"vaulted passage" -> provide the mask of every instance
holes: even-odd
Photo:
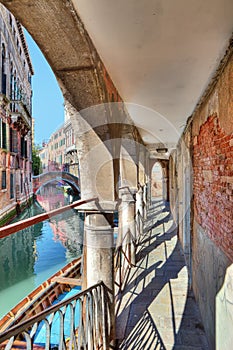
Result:
[[[144,349],[143,344],[150,341],[139,331],[147,326],[153,341],[159,341],[159,348],[185,349],[192,348],[231,350],[233,319],[232,301],[233,297],[233,241],[233,108],[232,89],[233,85],[232,30],[233,2],[229,0],[168,2],[164,1],[140,3],[134,1],[109,3],[103,0],[97,2],[76,0],[20,0],[0,1],[19,19],[36,41],[50,64],[61,87],[76,135],[80,172],[81,197],[84,201],[93,198],[97,200],[82,204],[81,210],[85,212],[85,242],[83,258],[83,289],[91,288],[102,280],[110,293],[109,310],[108,346],[113,346],[116,339],[120,348]],[[118,213],[118,236],[114,243],[114,217]],[[118,296],[115,304],[113,294]],[[190,331],[186,322],[190,322]]]

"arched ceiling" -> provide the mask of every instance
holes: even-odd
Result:
[[[33,36],[48,60],[58,79],[64,87],[64,93],[70,94],[73,105],[78,109],[106,101],[104,88],[101,91],[102,79],[98,57],[83,27],[85,27],[120,94],[126,103],[131,116],[140,131],[142,138],[149,148],[156,148],[160,142],[173,148],[187,121],[208,84],[227,48],[233,27],[233,0],[119,0],[115,1],[109,0],[0,0],[17,17]]]
[[[129,109],[131,116],[140,127],[144,143],[155,144],[157,139],[173,144],[183,129],[187,119],[192,113],[199,99],[207,86],[223,55],[229,43],[233,28],[233,0],[227,0],[126,0],[111,1],[107,0],[72,0],[108,71],[125,102],[130,102]]]

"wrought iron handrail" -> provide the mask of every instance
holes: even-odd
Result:
[[[13,327],[12,327],[0,334],[0,349],[10,349],[20,344],[21,347],[31,349],[35,346],[41,347],[49,350],[52,346],[56,346],[60,349],[75,349],[80,350],[109,349],[111,338],[112,327],[111,320],[112,294],[102,281],[99,283],[79,293],[68,299],[57,304]],[[57,317],[59,325],[58,343],[54,344],[52,328]],[[69,335],[65,334],[65,328],[64,324],[69,311]],[[37,340],[38,333],[44,331],[43,343],[41,339]],[[79,312],[79,321],[76,320]]]
[[[118,289],[116,295],[121,292],[124,288],[127,282],[127,278],[130,268],[135,265],[136,261],[136,247],[140,239],[143,234],[144,219],[140,209],[136,207],[136,211],[134,221],[135,219],[135,237],[129,229],[123,237],[118,238],[122,240],[118,245],[115,251],[115,265],[114,263],[115,271],[115,284]],[[138,196],[138,201],[142,202],[142,196]],[[136,201],[137,203],[137,198]]]
[[[118,245],[115,250],[114,266],[115,274],[115,285],[120,289],[115,293],[117,294],[124,289],[124,287],[130,267],[135,263],[134,259],[131,255],[132,251],[131,249],[131,245],[136,245],[135,237],[134,237],[130,231],[127,231],[127,232],[122,239],[122,243]]]
[[[9,235],[38,223],[48,219],[52,217],[62,213],[68,210],[82,205],[89,202],[98,200],[97,199],[97,197],[96,197],[88,199],[76,201],[69,205],[64,206],[54,210],[23,220],[0,228],[0,238],[3,238]]]

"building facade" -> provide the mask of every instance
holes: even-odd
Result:
[[[21,204],[29,200],[32,193],[32,158],[31,154],[32,144],[32,133],[31,135],[32,120],[31,116],[32,110],[32,95],[31,78],[33,74],[33,70],[23,30],[20,24],[6,8],[0,5],[0,45],[1,49],[0,62],[1,69],[0,70],[0,219],[12,214],[16,207],[16,203]]]
[[[77,150],[77,146],[76,142],[77,140],[75,135],[74,128],[71,121],[69,111],[67,104],[65,104],[65,121],[64,125],[65,143],[65,170],[70,173],[78,177],[79,177],[79,166]]]
[[[70,173],[78,177],[79,173],[78,164],[77,148],[75,135],[73,127],[66,108],[65,106],[65,120],[64,124],[51,135],[48,142],[44,142],[40,151],[39,155],[41,160],[43,172],[52,171],[65,171]]]
[[[64,163],[65,141],[65,137],[64,133],[63,126],[62,126],[53,133],[50,137],[49,141],[43,143],[42,148],[39,153],[40,159],[41,159],[43,172],[54,171],[62,171],[62,167]]]

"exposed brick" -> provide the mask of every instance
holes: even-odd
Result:
[[[205,123],[201,126],[199,134],[193,141],[194,150],[193,155],[194,191],[194,207],[196,220],[206,231],[210,238],[232,259],[233,255],[233,216],[232,212],[233,186],[233,169],[232,165],[233,151],[233,135],[228,135],[220,126],[218,117],[215,115],[209,117]]]

